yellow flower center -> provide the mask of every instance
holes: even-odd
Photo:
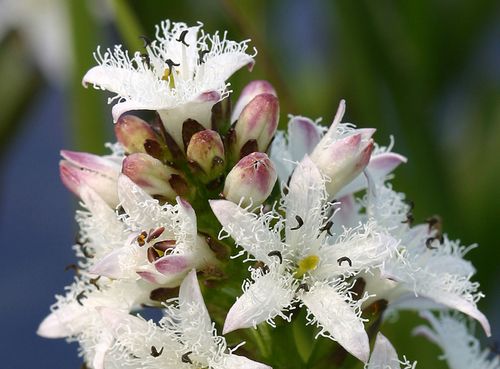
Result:
[[[298,261],[298,267],[296,272],[295,275],[296,278],[300,278],[306,273],[315,269],[316,269],[320,259],[317,255],[310,255]]]

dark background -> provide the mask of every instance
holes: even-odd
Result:
[[[67,35],[69,45],[51,55],[59,61],[68,53],[74,61],[50,74],[40,66],[30,44],[29,30],[34,24],[33,19],[42,22],[43,12],[29,16],[28,11],[37,12],[32,0],[17,0],[26,6],[23,13],[0,19],[0,156],[2,173],[0,179],[0,358],[0,369],[39,368],[79,368],[76,345],[68,345],[62,340],[43,339],[35,335],[38,324],[48,314],[55,297],[72,279],[71,272],[64,272],[64,267],[74,261],[71,247],[76,231],[74,210],[77,203],[59,181],[58,162],[61,147],[104,154],[103,142],[112,140],[111,107],[106,105],[106,92],[82,89],[80,82],[84,72],[95,64],[91,54],[99,43],[104,47],[123,42],[131,51],[142,47],[138,35],[154,35],[154,24],[166,18],[191,24],[202,20],[207,31],[228,30],[231,40],[251,39],[259,51],[254,72],[240,71],[231,81],[235,92],[252,79],[264,78],[275,84],[281,99],[281,127],[285,127],[288,113],[324,118],[325,125],[330,122],[341,97],[347,100],[346,121],[365,127],[377,127],[376,141],[387,145],[391,134],[395,139],[395,150],[409,158],[409,163],[397,170],[393,188],[406,193],[415,203],[415,217],[419,222],[436,213],[444,218],[445,231],[467,245],[476,242],[481,246],[468,255],[478,269],[477,277],[487,297],[479,303],[493,325],[494,337],[483,344],[490,344],[500,337],[499,255],[500,193],[500,2],[492,0],[408,0],[404,1],[340,0],[159,1],[137,2],[117,0],[106,2],[46,0],[38,4],[60,7],[68,22],[48,22],[40,28],[47,32],[47,49],[54,50],[50,31]],[[398,323],[387,323],[383,328],[401,354],[419,362],[418,367],[447,368],[435,358],[440,351],[420,338],[411,337],[411,328],[420,321],[413,313],[403,313]],[[8,1],[0,2],[0,13],[6,14]]]

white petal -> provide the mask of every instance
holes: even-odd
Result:
[[[90,273],[99,275],[114,279],[123,278],[127,275],[127,271],[122,271],[120,264],[120,256],[126,254],[134,245],[128,245],[118,249],[106,255],[89,268]]]
[[[282,313],[290,304],[294,296],[294,288],[286,279],[279,276],[273,269],[271,272],[262,276],[257,278],[253,284],[247,285],[244,293],[236,301],[227,314],[223,330],[223,334],[242,328],[254,327],[261,322],[272,319],[278,315],[288,320],[288,317]]]
[[[197,233],[197,224],[196,213],[192,207],[189,203],[178,196],[176,199],[176,201],[179,207],[179,215],[182,220],[181,223],[181,232],[188,236],[190,241],[194,243]]]
[[[154,104],[146,104],[142,102],[133,99],[129,99],[129,100],[117,103],[112,107],[112,111],[113,121],[116,123],[120,117],[122,115],[127,112],[134,110],[156,110],[165,107]]]
[[[212,337],[212,323],[203,299],[200,289],[196,274],[196,270],[192,269],[184,279],[180,287],[179,294],[179,298],[180,312],[183,322],[189,325],[196,324],[196,328],[200,333],[205,332],[210,337]]]
[[[294,161],[301,161],[305,155],[311,154],[313,150],[320,140],[321,130],[311,119],[299,116],[295,116],[288,122],[288,131],[289,147]]]
[[[207,81],[213,81],[217,83],[223,82],[229,78],[233,74],[242,67],[247,66],[251,67],[254,63],[254,59],[250,56],[241,52],[236,52],[234,53],[225,53],[217,55],[211,57],[207,57],[206,62],[202,65],[204,68],[203,73],[200,74],[200,77],[196,78],[198,83],[200,78],[205,81],[204,85],[206,85],[207,89],[218,89],[221,87]]]
[[[367,335],[362,321],[355,311],[352,306],[345,301],[346,296],[342,296],[335,288],[325,285],[318,284],[308,292],[303,294],[302,301],[323,329],[328,332],[331,337],[350,353],[362,361],[367,363],[370,349]]]
[[[380,333],[378,333],[376,338],[375,345],[368,364],[367,369],[379,369],[383,368],[392,369],[400,369],[400,365],[398,357],[396,352],[394,348],[388,339]]]
[[[210,200],[210,205],[215,215],[224,228],[237,243],[257,259],[269,263],[273,263],[274,259],[268,256],[268,253],[275,250],[279,251],[283,251],[283,246],[278,234],[268,229],[267,225],[262,223],[256,215],[241,208],[237,205],[227,200]]]
[[[212,369],[272,369],[271,367],[265,364],[254,361],[242,356],[232,354],[225,357],[222,365],[212,364]]]
[[[37,330],[37,334],[43,337],[50,338],[61,338],[68,337],[75,333],[81,327],[74,327],[73,321],[77,322],[79,317],[84,313],[83,309],[79,309],[72,305],[68,305],[54,311],[43,320]]]
[[[313,162],[307,156],[299,164],[292,175],[289,186],[289,191],[285,198],[286,218],[287,223],[286,232],[286,239],[288,244],[293,248],[300,249],[317,239],[323,220],[322,208],[326,197],[326,192],[323,180],[319,170]],[[299,216],[304,223],[297,229],[290,229],[297,227],[298,219]]]
[[[126,84],[123,83],[124,80],[138,81],[144,78],[142,73],[133,70],[109,66],[103,66],[99,65],[92,68],[84,75],[82,83],[85,88],[89,84],[91,84],[98,88],[110,91],[122,96],[127,96],[130,91],[126,88]]]
[[[105,356],[107,352],[111,347],[114,341],[114,337],[107,331],[103,331],[100,335],[97,345],[96,344],[95,349],[94,357],[92,361],[93,367],[95,369],[104,369],[105,365]]]

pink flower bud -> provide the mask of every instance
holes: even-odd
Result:
[[[353,134],[330,142],[321,140],[310,157],[324,175],[330,178],[326,184],[327,190],[332,197],[343,187],[351,181],[365,168],[369,161],[374,147],[371,137],[375,130],[358,130]]]
[[[274,165],[265,153],[254,152],[241,159],[229,173],[225,182],[223,193],[227,200],[237,203],[242,199],[242,206],[247,206],[251,204],[258,207],[270,194],[277,179],[277,174]]]
[[[172,182],[178,178],[182,178],[178,171],[170,167],[165,165],[160,161],[146,154],[140,153],[128,155],[123,162],[122,172],[146,192],[151,195],[161,196],[168,200],[173,200],[176,198],[177,194],[172,185]]]
[[[204,130],[194,134],[191,138],[187,150],[187,159],[196,164],[203,170],[203,179],[209,181],[221,175],[224,169],[224,148],[222,140],[219,134],[212,130]]]
[[[150,125],[146,122],[138,117],[131,115],[122,115],[118,120],[114,126],[114,128],[117,139],[124,148],[127,153],[145,153],[146,151],[144,147],[146,140],[151,140],[157,142],[160,140]]]
[[[232,146],[233,154],[237,159],[249,153],[244,147],[251,145],[254,148],[249,152],[258,151],[265,152],[277,129],[279,117],[279,102],[277,97],[271,94],[260,94],[253,98],[245,107],[241,113],[235,127],[235,140]]]
[[[268,81],[262,80],[255,80],[246,85],[242,91],[233,109],[231,116],[231,123],[235,122],[239,117],[241,113],[244,108],[252,99],[258,95],[266,93],[271,95],[278,96],[274,88]]]
[[[60,173],[61,179],[66,187],[79,197],[84,187],[88,187],[95,191],[102,199],[112,207],[116,207],[119,202],[117,191],[117,179],[120,172],[120,163],[112,159],[82,152],[77,152],[62,150],[61,155],[65,160],[60,160]]]

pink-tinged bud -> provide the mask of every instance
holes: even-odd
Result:
[[[124,148],[127,153],[145,153],[146,151],[144,145],[148,139],[157,142],[160,140],[150,125],[146,122],[138,117],[131,115],[122,115],[118,120],[114,126],[114,128],[117,139]]]
[[[235,126],[235,140],[232,147],[234,157],[240,158],[254,151],[266,151],[268,146],[272,139],[276,131],[279,118],[279,102],[277,97],[271,94],[260,94],[251,100],[244,108]]]
[[[323,174],[330,178],[326,185],[330,197],[334,196],[339,190],[351,181],[365,168],[369,161],[374,147],[373,141],[371,137],[375,130],[373,129],[356,130],[353,134],[333,141],[323,139],[317,146],[310,157]]]
[[[177,170],[165,165],[160,161],[146,154],[140,153],[130,154],[123,162],[122,172],[145,191],[152,196],[161,196],[168,200],[173,200],[176,198],[177,194],[171,183],[176,178],[182,178]]]
[[[242,111],[245,107],[252,99],[258,95],[263,94],[270,94],[276,96],[278,96],[274,88],[268,81],[262,80],[256,80],[247,84],[242,91],[233,109],[231,116],[231,123],[235,122],[239,117]]]
[[[187,148],[187,158],[192,163],[199,166],[202,170],[204,172],[202,176],[204,180],[209,181],[214,179],[221,175],[224,169],[224,148],[222,140],[219,134],[212,130],[203,130],[192,135]]]
[[[75,194],[80,197],[81,191],[86,187],[90,188],[96,192],[110,207],[116,207],[119,202],[117,191],[117,179],[120,172],[120,165],[117,161],[103,157],[87,153],[62,150],[61,155],[65,160],[60,160],[60,173],[61,179],[64,185]]]
[[[223,193],[226,199],[235,203],[240,203],[240,200],[243,198],[241,205],[246,206],[250,205],[257,206],[261,204],[270,195],[277,178],[277,174],[274,165],[265,153],[254,152],[241,159],[229,173],[226,178]]]

